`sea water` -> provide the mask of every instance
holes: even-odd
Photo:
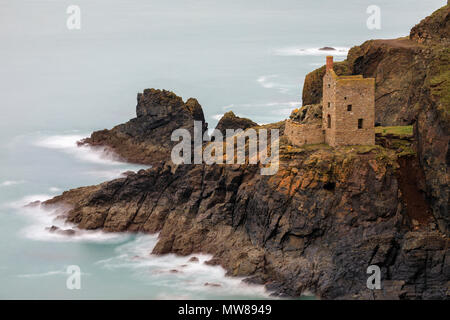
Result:
[[[408,35],[410,27],[447,2],[438,0],[366,1],[233,0],[228,1],[191,0],[187,1],[139,0],[0,0],[0,280],[0,299],[165,299],[188,298],[195,299],[268,298],[263,287],[246,285],[237,278],[226,277],[223,268],[205,265],[208,255],[197,255],[199,263],[189,262],[190,257],[170,255],[155,257],[150,254],[158,235],[105,234],[99,231],[83,232],[71,237],[50,233],[46,228],[57,223],[51,212],[23,206],[33,201],[49,199],[68,189],[100,183],[118,177],[127,170],[135,171],[145,167],[118,162],[96,150],[76,147],[76,142],[96,130],[108,128],[134,117],[137,93],[146,88],[170,89],[185,99],[195,96],[201,104],[210,128],[214,128],[221,115],[229,110],[260,123],[269,123],[285,119],[293,109],[301,105],[301,90],[305,74],[324,64],[325,55],[332,53],[338,61],[344,59],[349,48],[371,38],[391,38]],[[69,5],[77,5],[81,10],[81,30],[69,30],[66,25]],[[81,274],[81,290],[67,288],[67,268],[72,265],[80,266]],[[366,23],[369,5],[377,5],[381,10],[381,29],[369,29]],[[336,48],[333,52],[318,50],[325,46]]]

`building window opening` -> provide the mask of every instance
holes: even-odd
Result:
[[[330,128],[331,128],[331,116],[329,115],[327,115],[327,127]]]
[[[330,88],[330,84],[328,84],[328,88]]]
[[[328,108],[330,108],[331,104],[332,103],[328,102]]]
[[[347,106],[347,111],[352,111],[352,105],[350,104],[348,105]]]
[[[363,119],[358,119],[358,129],[362,129],[363,127]]]

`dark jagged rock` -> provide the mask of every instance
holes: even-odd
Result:
[[[226,129],[240,129],[244,130],[251,127],[257,126],[258,124],[247,118],[243,118],[236,116],[232,111],[228,111],[230,112],[225,113],[219,121],[215,129],[218,130],[224,135],[226,134]]]
[[[280,138],[280,160],[278,172],[271,176],[262,176],[257,165],[175,165],[168,161],[156,163],[151,169],[128,173],[125,177],[98,185],[70,190],[44,203],[43,207],[64,206],[66,220],[83,229],[100,229],[106,231],[159,232],[158,242],[153,250],[154,254],[174,253],[184,255],[207,253],[214,256],[207,264],[224,266],[229,275],[249,277],[246,282],[264,284],[278,296],[296,296],[309,291],[324,299],[450,299],[450,250],[448,234],[448,165],[449,161],[448,108],[448,48],[436,40],[432,47],[422,44],[437,38],[416,30],[409,39],[370,41],[352,50],[346,62],[336,64],[337,74],[360,73],[377,75],[377,90],[395,89],[386,94],[387,99],[400,103],[400,107],[389,105],[384,109],[405,110],[403,93],[415,107],[414,139],[377,134],[377,146],[348,146],[332,148],[325,145],[308,145],[298,148],[286,144],[286,139]],[[137,118],[107,132],[104,144],[121,149],[123,154],[141,155],[138,146],[160,145],[154,134],[167,135],[166,128],[174,129],[204,115],[196,100],[183,101],[172,94],[154,90],[139,96]],[[381,267],[382,290],[370,290],[366,287],[367,269],[371,264]],[[305,85],[313,90],[306,95],[312,105],[321,94],[321,87],[315,84],[321,78],[319,69],[308,76]],[[293,113],[293,117],[300,121],[318,120],[315,115],[320,105],[305,107]],[[436,28],[423,25],[417,29],[429,33]],[[438,12],[437,20],[447,16]],[[89,143],[96,144],[94,134]],[[417,157],[411,146],[415,142]],[[407,111],[403,118],[410,119]],[[124,147],[113,143],[124,143]]]
[[[72,236],[76,234],[76,231],[72,229],[62,229],[54,225],[46,229],[52,233],[56,233],[67,236]]]
[[[222,287],[222,286],[221,284],[215,283],[206,282],[205,284],[204,282],[204,286],[217,287]]]
[[[297,296],[304,292],[313,292],[323,298],[447,298],[450,273],[448,237],[431,228],[432,216],[413,224],[407,208],[412,205],[409,190],[403,190],[399,178],[400,163],[394,151],[380,147],[353,146],[332,149],[326,146],[320,146],[295,149],[282,144],[280,168],[277,174],[272,176],[260,176],[257,166],[240,165],[183,165],[161,164],[133,175],[96,186],[76,189],[46,202],[45,206],[66,203],[73,207],[67,214],[67,219],[81,228],[120,231],[160,232],[158,243],[153,250],[154,254],[176,253],[182,255],[207,252],[215,257],[209,263],[223,265],[230,275],[252,277],[280,295]],[[383,291],[374,293],[366,288],[366,268],[375,263],[382,269]]]
[[[137,117],[132,119],[126,123],[117,126],[110,130],[103,130],[94,132],[90,137],[81,141],[80,144],[87,144],[93,146],[105,146],[109,148],[116,154],[128,162],[147,164],[152,164],[170,159],[170,153],[173,147],[177,142],[171,142],[171,135],[174,130],[180,128],[184,128],[189,130],[193,137],[193,130],[194,120],[203,121],[203,133],[207,130],[202,108],[196,99],[190,98],[184,104],[183,100],[172,92],[164,90],[147,89],[142,93],[138,93],[136,111]]]

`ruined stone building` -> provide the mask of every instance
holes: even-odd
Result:
[[[306,144],[311,144],[326,143],[331,146],[350,145],[375,145],[374,121],[375,113],[375,78],[365,78],[361,75],[343,76],[337,76],[333,69],[333,56],[327,56],[326,61],[326,70],[323,80],[322,119],[306,122],[298,122],[291,120],[286,120],[285,134],[290,142],[294,145],[300,146]]]

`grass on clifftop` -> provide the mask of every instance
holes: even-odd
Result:
[[[436,97],[440,98],[440,104],[438,108],[443,116],[448,120],[450,117],[450,48],[444,48],[437,51],[437,58],[434,59],[431,67],[432,73],[432,77],[429,84],[430,84],[431,94]]]
[[[379,134],[385,135],[390,134],[404,137],[405,136],[412,136],[413,134],[413,127],[414,126],[411,125],[407,126],[390,126],[386,127],[378,126],[380,127],[375,127],[375,133],[381,133]]]

